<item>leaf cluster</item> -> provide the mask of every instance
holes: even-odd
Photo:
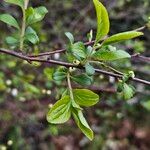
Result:
[[[15,48],[19,47],[19,43],[20,45],[22,40],[23,42],[23,44],[26,45],[33,44],[33,45],[38,43],[39,42],[39,38],[36,32],[32,27],[32,25],[36,23],[41,21],[45,16],[48,11],[44,6],[42,6],[35,8],[32,7],[26,8],[26,0],[5,0],[5,2],[15,5],[16,5],[20,8],[22,12],[23,18],[22,22],[21,22],[11,15],[9,14],[0,14],[0,21],[1,21],[12,27],[13,27],[16,29],[16,33],[11,36],[6,37],[6,43],[10,46]]]

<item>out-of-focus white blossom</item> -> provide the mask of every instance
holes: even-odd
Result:
[[[15,87],[14,90],[13,88],[11,92],[12,96],[16,97],[18,95],[18,91]]]
[[[47,90],[46,94],[47,92],[47,95],[51,95],[51,90]]]
[[[8,79],[7,81],[6,79],[6,85],[10,86],[12,83],[12,81]]]
[[[42,92],[44,94],[46,94],[46,89],[43,89]]]
[[[53,106],[53,104],[49,104],[48,107],[48,108],[52,108]]]
[[[21,97],[20,96],[19,101],[24,102],[26,101],[25,97]]]
[[[113,77],[109,77],[109,81],[110,83],[114,83],[115,82],[115,78]]]
[[[7,150],[7,147],[3,145],[1,147],[0,145],[0,150]]]
[[[11,146],[13,143],[13,141],[12,140],[8,140],[7,145]]]
[[[60,58],[60,54],[59,53],[55,53],[57,54],[54,54],[54,59],[58,60]]]

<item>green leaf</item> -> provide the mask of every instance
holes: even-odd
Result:
[[[99,60],[108,61],[112,61],[120,59],[129,58],[131,57],[130,54],[129,54],[125,51],[121,50],[117,50],[113,51],[107,50],[103,49],[105,50],[100,49],[100,50],[96,52],[93,56],[95,56],[92,58],[95,58]]]
[[[75,89],[73,90],[74,98],[76,103],[82,106],[87,106],[87,107],[95,105],[99,100],[99,96],[95,93],[89,90],[85,89]]]
[[[95,71],[94,67],[92,66],[88,63],[86,63],[85,68],[87,75],[92,76],[90,75],[94,75]]]
[[[109,18],[108,13],[106,9],[101,2],[98,1],[100,0],[93,0],[95,6],[97,17],[97,31],[95,44],[97,44],[102,38],[108,34],[110,26]]]
[[[74,56],[79,60],[81,60],[81,58],[85,58],[86,56],[85,51],[85,47],[83,42],[78,42],[76,43],[71,45],[71,51]]]
[[[70,41],[71,45],[72,44],[74,43],[74,39],[73,35],[69,32],[66,32],[65,34]]]
[[[82,110],[82,108],[76,103],[74,99],[72,101],[71,99],[72,107],[76,109]]]
[[[1,21],[5,23],[18,29],[19,29],[19,27],[18,23],[14,17],[8,14],[1,14],[0,17],[0,21]]]
[[[122,93],[125,100],[127,100],[131,98],[132,98],[135,93],[133,87],[132,87],[129,85],[125,83],[123,85],[123,93]]]
[[[30,25],[32,24],[34,19],[35,9],[32,7],[28,7],[30,8],[27,8],[25,12],[26,16],[26,22],[29,26]]]
[[[117,92],[121,93],[123,90],[123,81],[121,80],[120,79],[117,85]]]
[[[5,2],[16,5],[20,6],[23,10],[24,6],[24,0],[5,0]]]
[[[39,38],[36,32],[33,28],[29,27],[26,29],[25,36],[25,40],[31,42],[33,44],[37,44],[39,42]]]
[[[66,73],[62,72],[55,72],[53,75],[53,79],[57,81],[60,81],[66,78]]]
[[[143,33],[142,32],[132,31],[127,31],[129,32],[124,32],[113,35],[106,39],[103,43],[103,45],[107,45],[115,43],[120,42],[134,38],[138,37],[139,36],[143,35]]]
[[[7,88],[3,78],[0,76],[0,92],[3,91],[5,91]]]
[[[93,81],[93,78],[88,76],[87,74],[80,74],[82,75],[71,76],[72,80],[76,82],[81,85],[91,85]]]
[[[25,90],[30,92],[34,94],[40,94],[40,92],[39,88],[38,88],[35,86],[26,82],[24,85]]]
[[[60,81],[66,78],[67,76],[66,70],[64,68],[61,68],[57,69],[57,70],[53,75],[53,79],[57,81]]]
[[[150,111],[150,100],[142,102],[141,101],[142,106],[149,111]]]
[[[19,42],[19,40],[13,37],[9,36],[7,37],[6,38],[6,43],[10,45],[17,45]]]
[[[94,51],[93,50],[92,46],[88,46],[86,49],[86,54],[87,56],[91,56]]]
[[[42,20],[48,12],[49,11],[45,8],[47,7],[41,6],[40,7],[34,8],[31,7],[26,10],[26,20],[28,25],[29,25],[33,24]]]
[[[89,126],[86,120],[83,115],[82,111],[80,110],[74,110],[73,112],[73,116],[77,125],[80,129],[87,137],[88,138],[91,140],[93,140],[93,131],[92,130]]]
[[[29,34],[28,33],[25,37],[25,41],[26,40],[33,44],[36,44],[40,41],[36,38],[35,34],[31,34],[33,33]]]
[[[49,111],[47,115],[47,120],[49,123],[58,124],[64,123],[69,120],[69,119],[71,115],[71,105],[70,98],[69,96],[65,96],[60,99],[62,100],[60,100],[54,104],[54,105]]]
[[[52,76],[53,78],[54,69],[52,68],[45,68],[44,70],[44,74],[47,78],[47,79],[51,81],[52,80],[53,80]]]

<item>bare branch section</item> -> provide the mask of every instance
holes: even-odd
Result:
[[[84,67],[82,66],[77,66],[71,63],[64,62],[60,61],[53,60],[49,60],[38,58],[30,57],[21,53],[16,52],[14,51],[1,48],[0,47],[0,52],[3,53],[13,56],[14,56],[23,60],[29,61],[31,62],[35,62],[33,61],[37,62],[46,63],[58,65],[68,67],[74,67],[80,69],[84,69]],[[105,70],[95,69],[95,72],[108,76],[112,76],[113,77],[122,79],[123,76],[121,75],[110,72],[104,71]],[[150,82],[142,79],[137,78],[133,78],[130,80],[134,80],[133,81],[148,85],[150,85]]]
[[[150,63],[150,58],[148,57],[142,56],[138,53],[133,55],[132,54],[132,59],[136,59],[144,62]]]

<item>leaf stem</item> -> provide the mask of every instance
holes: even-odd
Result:
[[[102,62],[94,61],[89,61],[92,63],[99,64],[105,67],[106,68],[107,68],[114,72],[118,74],[123,75],[123,73],[110,66],[109,66]]]
[[[24,8],[22,10],[23,14],[22,23],[21,31],[20,40],[20,50],[23,51],[24,45],[24,38],[26,26],[26,10],[28,6],[29,0],[25,0],[24,3]]]
[[[93,50],[96,51],[96,50],[101,48],[102,46],[102,44],[100,44],[98,45],[93,47]]]
[[[73,108],[81,110],[83,109],[75,102],[74,98],[73,91],[70,78],[70,71],[68,71],[67,78],[68,87],[69,89],[69,93],[71,101]]]
[[[69,91],[70,96],[71,100],[75,100],[74,99],[72,88],[70,77],[70,72],[68,72],[67,76],[67,80]]]

